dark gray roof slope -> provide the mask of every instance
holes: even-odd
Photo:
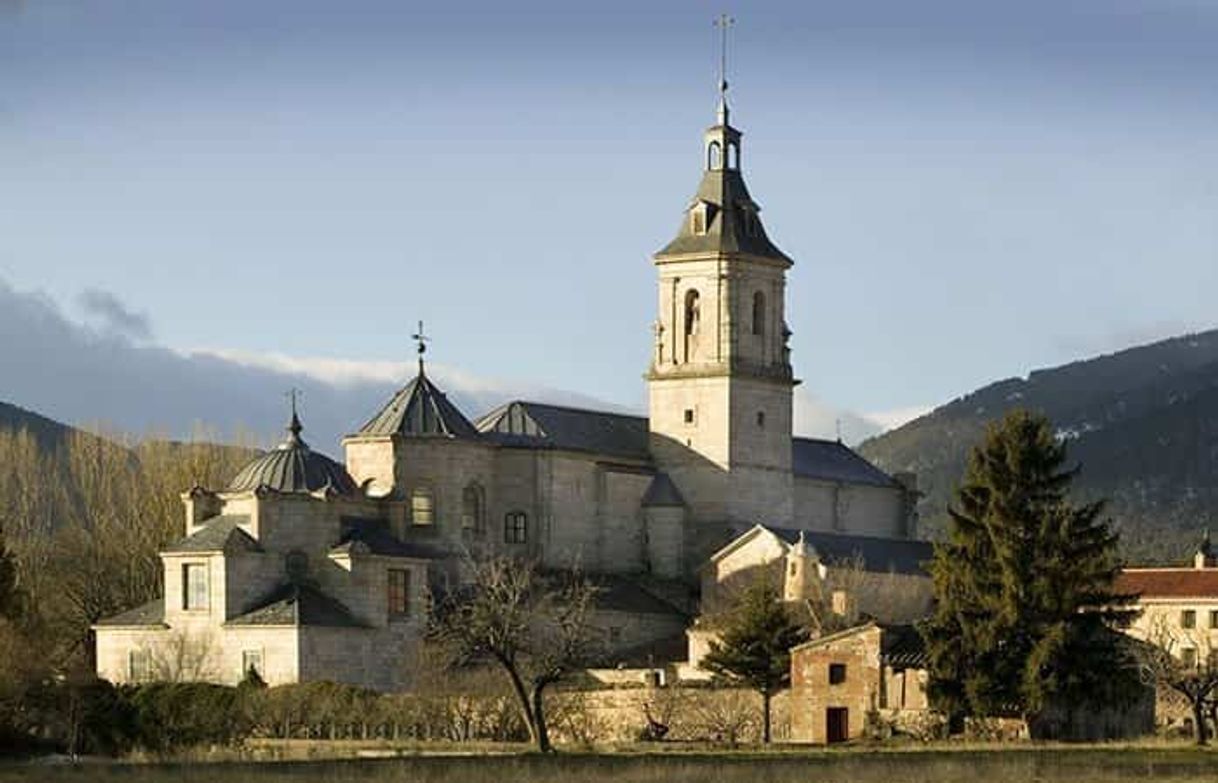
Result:
[[[657,507],[668,506],[681,507],[685,506],[685,501],[679,490],[666,473],[658,472],[650,483],[641,500],[641,507]]]
[[[588,577],[589,581],[597,590],[594,600],[597,609],[608,611],[616,611],[640,614],[661,614],[686,616],[681,610],[650,592],[628,578],[614,575],[597,575]]]
[[[312,586],[301,584],[286,584],[277,589],[253,609],[228,621],[225,625],[236,626],[297,626],[365,628],[343,604]]]
[[[129,627],[134,626],[161,626],[164,622],[164,598],[157,598],[147,603],[111,617],[100,620],[95,624],[99,626]]]
[[[227,551],[233,546],[257,552],[261,548],[257,541],[239,526],[250,521],[247,515],[222,515],[207,521],[202,529],[167,546],[162,551],[168,553],[208,552]]]
[[[710,204],[705,234],[694,234],[687,210],[676,238],[657,253],[656,258],[696,253],[739,253],[784,261],[790,264],[790,259],[769,240],[759,218],[760,207],[752,200],[739,170],[735,169],[705,170],[690,209],[702,202]],[[752,232],[747,228],[750,219],[754,226]]]
[[[332,552],[353,548],[357,545],[363,545],[370,554],[421,559],[436,559],[444,556],[443,552],[421,543],[402,541],[388,531],[386,524],[379,520],[343,520],[344,531],[339,544],[332,548]]]
[[[420,366],[420,373],[404,387],[398,391],[385,407],[360,428],[358,435],[373,436],[403,435],[417,437],[440,437],[478,439],[478,431],[442,391],[428,379]]]
[[[650,462],[648,420],[644,417],[589,410],[524,401],[514,401],[499,407],[478,420],[477,428],[485,437],[503,445],[532,448],[547,448],[587,452]]]
[[[925,575],[925,569],[920,565],[933,557],[933,546],[930,542],[906,539],[894,539],[813,531],[766,527],[789,544],[796,544],[802,532],[804,540],[824,562],[844,562],[859,557],[865,570],[872,572],[890,572],[912,575]]]
[[[229,492],[249,491],[264,487],[286,493],[305,493],[314,492],[328,487],[339,494],[352,495],[357,493],[357,486],[343,465],[310,448],[300,436],[302,428],[297,417],[293,415],[288,438],[276,448],[256,458],[240,471],[227,488]]]
[[[839,441],[793,437],[792,448],[793,469],[796,476],[812,478],[828,481],[896,487],[900,485],[891,477]]]

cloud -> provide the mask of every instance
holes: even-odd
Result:
[[[302,389],[302,415],[308,440],[321,451],[336,455],[340,436],[356,430],[383,405],[414,369],[405,363],[258,355],[233,351],[179,351],[137,340],[139,317],[125,328],[95,330],[70,320],[53,300],[40,293],[17,291],[0,278],[0,398],[76,426],[99,424],[134,433],[155,432],[184,437],[200,422],[216,429],[223,438],[248,432],[266,443],[278,438],[287,418],[285,392],[293,386]],[[615,406],[585,395],[528,384],[484,378],[462,370],[435,365],[428,371],[471,419],[508,399],[526,398],[563,404],[611,409]],[[128,312],[116,298],[110,312]],[[106,295],[88,299],[106,303]],[[95,312],[108,312],[105,304]]]
[[[103,329],[107,332],[137,340],[148,340],[152,338],[152,330],[147,314],[132,311],[113,293],[97,288],[90,288],[81,292],[77,298],[78,305],[87,317],[99,321]]]

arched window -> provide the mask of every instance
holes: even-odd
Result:
[[[764,335],[766,315],[765,296],[763,292],[758,291],[753,295],[752,316],[752,333],[755,335]]]
[[[429,526],[435,523],[435,513],[434,496],[430,489],[420,487],[413,491],[411,497],[411,521],[414,526]]]
[[[739,165],[739,149],[737,144],[733,143],[729,143],[727,149],[727,169],[737,169]]]
[[[700,324],[700,297],[697,290],[691,289],[686,292],[684,304],[684,345],[685,361],[691,361],[696,353],[696,342]]]
[[[715,170],[720,169],[722,165],[722,149],[718,141],[713,141],[708,146],[708,154],[707,165],[708,169]]]
[[[483,533],[485,529],[485,511],[484,492],[480,485],[473,483],[464,488],[462,496],[462,529],[479,534]]]
[[[527,514],[521,511],[515,511],[505,514],[504,523],[504,541],[508,544],[523,544],[527,542],[528,534],[528,521]]]

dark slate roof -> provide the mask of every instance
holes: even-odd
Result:
[[[695,196],[682,221],[677,237],[656,254],[657,258],[695,253],[740,253],[779,260],[790,263],[790,259],[769,240],[758,216],[760,208],[751,198],[741,173],[738,169],[705,170]],[[701,203],[709,204],[707,227],[705,234],[694,234],[689,213]],[[755,231],[751,233],[745,229],[750,213],[755,221]]]
[[[626,577],[605,574],[586,577],[597,588],[594,602],[597,609],[607,611],[615,611],[639,614],[660,614],[686,616],[678,608],[663,600]]]
[[[424,559],[442,558],[445,554],[425,544],[400,540],[387,529],[386,523],[379,520],[343,520],[343,533],[339,543],[330,552],[349,551],[362,544],[368,553],[382,556]]]
[[[643,417],[523,401],[514,401],[499,407],[478,420],[477,428],[485,437],[503,445],[532,448],[547,448],[587,452],[650,462],[648,419]]]
[[[923,638],[914,625],[883,625],[881,640],[881,662],[896,669],[924,668],[928,667],[928,658]]]
[[[249,491],[264,487],[284,493],[309,493],[328,488],[339,494],[354,495],[359,490],[343,465],[310,448],[299,435],[303,428],[294,413],[288,438],[276,448],[256,458],[240,471],[226,489],[230,492]]]
[[[644,494],[641,503],[642,507],[655,507],[668,506],[685,507],[685,502],[683,496],[667,474],[659,471],[654,477]]]
[[[230,626],[296,626],[361,628],[365,625],[358,621],[343,604],[312,586],[301,584],[286,584],[277,589],[263,600],[257,607],[226,622]]]
[[[239,526],[249,522],[249,517],[245,515],[222,515],[207,521],[202,529],[169,545],[160,551],[169,553],[210,552],[225,551],[234,546],[253,551],[262,549],[257,541]]]
[[[849,561],[859,557],[865,570],[872,572],[924,575],[925,571],[922,564],[933,557],[933,545],[926,541],[884,538],[814,531],[767,527],[772,532],[789,544],[794,544],[799,540],[801,533],[805,542],[823,562],[829,563]]]
[[[114,616],[100,620],[95,625],[102,626],[127,627],[136,626],[161,626],[164,622],[164,599],[159,597],[147,603]]]
[[[415,437],[436,437],[478,439],[479,435],[476,429],[454,404],[447,399],[446,395],[427,378],[421,365],[419,374],[395,394],[382,410],[360,428],[358,435],[376,436],[401,435]]]
[[[839,441],[794,437],[792,446],[793,469],[796,476],[812,478],[828,481],[891,487],[900,487],[894,479]]]

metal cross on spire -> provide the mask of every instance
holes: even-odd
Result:
[[[298,398],[302,392],[297,387],[292,387],[283,394],[290,400],[291,418],[288,430],[291,434],[293,438],[299,438],[299,435],[303,428],[299,420],[297,410]]]
[[[419,320],[417,332],[411,336],[416,342],[420,375],[423,371],[424,355],[426,351],[426,342],[431,339],[425,334],[423,321]]]
[[[726,95],[728,84],[726,72],[728,29],[735,24],[735,19],[726,13],[721,13],[714,21],[714,26],[720,29],[721,34],[720,49],[720,54],[719,83],[718,87],[721,97]]]

